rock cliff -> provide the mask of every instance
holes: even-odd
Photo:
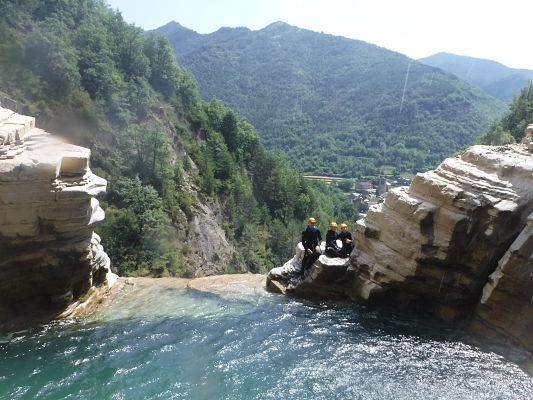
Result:
[[[97,286],[104,287],[111,285],[115,277],[110,270],[110,261],[100,244],[100,238],[94,232],[94,225],[104,219],[104,213],[95,197],[106,189],[106,181],[92,173],[88,165],[90,154],[88,149],[66,143],[35,126],[35,118],[20,115],[0,106],[0,323],[4,323],[23,313],[42,311],[62,312],[78,299],[90,297]]]
[[[493,146],[473,146],[457,157],[446,159],[436,170],[418,174],[409,187],[395,188],[388,193],[384,203],[371,207],[366,217],[358,221],[355,236],[356,247],[350,258],[351,264],[342,278],[336,277],[331,283],[335,290],[356,301],[374,304],[382,304],[429,314],[444,319],[471,323],[472,329],[510,338],[533,351],[533,217],[533,155],[528,149],[528,143],[497,147]],[[270,278],[279,282],[288,282],[276,269],[271,271]],[[325,284],[321,282],[314,285],[320,289]]]
[[[530,213],[527,224],[500,260],[496,269],[490,276],[484,287],[481,299],[476,311],[472,325],[473,330],[477,332],[507,336],[529,349],[533,349],[533,217]]]
[[[365,218],[357,222],[356,249],[352,256],[353,282],[349,292],[352,297],[372,302],[382,301],[428,312],[445,319],[460,319],[472,315],[479,303],[483,288],[501,260],[526,225],[527,218],[533,211],[533,158],[524,145],[512,145],[500,147],[473,146],[458,157],[446,159],[436,170],[418,174],[409,188],[403,187],[391,190],[383,204],[372,207]],[[523,267],[533,273],[533,266],[527,259]],[[529,279],[529,291],[533,291],[533,280]],[[529,300],[533,293],[523,293]]]

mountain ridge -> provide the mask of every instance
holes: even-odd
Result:
[[[456,76],[480,88],[492,96],[504,101],[509,101],[523,89],[533,77],[533,70],[512,68],[493,60],[458,55],[446,52],[440,52],[428,57],[417,60],[428,65],[439,68]]]
[[[385,173],[391,174],[410,173],[436,166],[442,159],[464,146],[473,143],[476,137],[503,108],[501,103],[475,88],[446,73],[400,54],[362,41],[306,30],[277,21],[260,30],[230,28],[208,34],[184,35],[182,30],[154,30],[165,36],[173,46],[178,62],[196,76],[203,99],[219,98],[254,124],[261,133],[263,141],[268,148],[283,151],[294,166],[304,172],[350,177],[374,176]]]

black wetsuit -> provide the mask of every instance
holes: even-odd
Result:
[[[342,247],[340,251],[340,256],[343,257],[348,257],[352,251],[354,247],[353,238],[352,240],[352,235],[349,231],[345,231],[338,234],[338,238],[342,243]],[[347,239],[351,240],[351,242],[346,244],[345,240]]]
[[[316,247],[319,246],[322,239],[320,231],[316,226],[312,231],[308,226],[302,233],[302,239],[301,241],[304,248],[304,256],[302,260],[302,274],[318,259],[321,253],[316,251]],[[307,251],[309,249],[314,253],[310,254]]]
[[[338,235],[335,231],[331,230],[328,230],[326,234],[326,239],[325,252],[328,257],[341,257],[340,249],[339,248],[336,241],[338,237]]]

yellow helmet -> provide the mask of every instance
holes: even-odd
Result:
[[[316,223],[316,219],[312,217],[308,218],[308,223]]]
[[[347,228],[347,225],[343,223],[339,226],[342,228]]]
[[[337,224],[336,222],[332,222],[328,225],[333,228],[337,228]]]

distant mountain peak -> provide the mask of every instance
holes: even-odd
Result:
[[[176,21],[172,20],[166,24],[154,30],[156,32],[163,35],[163,36],[175,34],[179,32],[180,34],[193,35],[198,35],[197,32],[182,25]],[[146,32],[151,32],[150,30]]]
[[[282,21],[277,21],[268,25],[264,28],[259,31],[275,31],[292,29],[296,29],[296,30],[300,29],[300,28],[290,25]]]
[[[176,21],[173,20],[164,25],[157,29],[179,29],[192,30],[182,25]]]
[[[487,59],[477,58],[444,52],[441,52],[418,60],[424,64],[439,68],[460,78],[480,88],[490,95],[504,101],[509,101],[524,88],[533,77],[533,70],[510,68],[499,62]]]
[[[174,20],[173,20],[169,22],[161,27],[161,28],[166,27],[184,27],[181,24]]]
[[[290,25],[282,21],[276,21],[272,23],[271,23],[264,28],[264,29],[273,28],[277,27],[290,26]]]

